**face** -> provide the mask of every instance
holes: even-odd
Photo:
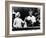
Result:
[[[32,11],[29,11],[29,15],[32,16]]]

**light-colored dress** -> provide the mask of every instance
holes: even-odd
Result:
[[[33,16],[29,16],[25,18],[25,21],[27,21],[26,24],[27,22],[27,27],[30,26],[28,27],[32,26],[32,23],[33,25],[35,21],[36,23],[36,18]]]
[[[22,27],[21,23],[23,23],[25,22],[21,19],[17,17],[17,18],[14,19],[14,21],[13,26],[17,28],[22,28]]]
[[[32,23],[36,22],[36,18],[33,16],[31,17],[29,16],[25,19],[33,21],[32,22]]]

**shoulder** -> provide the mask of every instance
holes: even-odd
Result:
[[[33,16],[31,17],[35,19],[37,17]]]
[[[19,21],[23,19],[19,18],[18,18]]]
[[[17,20],[17,18],[13,19],[16,20]]]
[[[31,17],[29,16],[27,16],[27,19]]]
[[[31,19],[30,16],[27,16],[26,20],[30,20]]]
[[[35,19],[35,16],[31,16],[34,17]]]

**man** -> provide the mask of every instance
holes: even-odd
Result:
[[[36,19],[32,14],[33,12],[30,8],[29,15],[29,16],[25,18],[26,24],[27,22],[27,27],[31,27],[34,23],[35,21],[36,23]]]

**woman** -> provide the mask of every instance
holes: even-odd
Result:
[[[20,12],[17,12],[15,15],[16,19],[15,17],[13,25],[15,28],[22,28],[22,24],[24,24],[24,22],[20,17],[19,19],[20,15]]]

